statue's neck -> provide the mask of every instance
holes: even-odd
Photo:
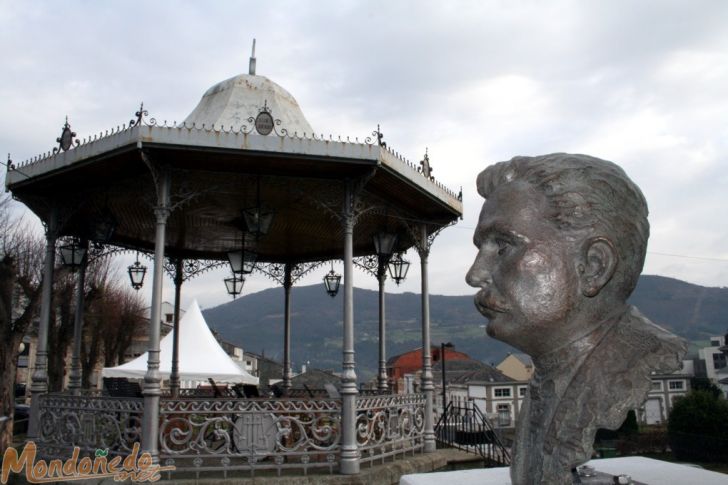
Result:
[[[604,338],[614,327],[628,308],[629,307],[625,306],[616,311],[611,312],[599,320],[597,324],[592,325],[592,330],[587,333],[567,342],[562,346],[548,353],[532,356],[535,368],[540,375],[551,374],[570,367],[590,354]]]

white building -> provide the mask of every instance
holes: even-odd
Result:
[[[647,399],[644,404],[637,412],[638,421],[644,424],[651,425],[660,424],[666,422],[674,403],[675,399],[685,395],[690,391],[690,380],[693,376],[692,367],[692,361],[683,361],[683,366],[681,370],[670,374],[652,374],[651,388]]]
[[[457,406],[470,402],[486,415],[495,427],[506,428],[514,427],[528,390],[528,380],[517,381],[506,377],[499,378],[496,374],[487,379],[476,379],[453,382],[448,378],[447,400]],[[686,360],[679,371],[669,374],[655,374],[651,375],[652,385],[645,403],[636,413],[638,420],[644,424],[660,424],[666,421],[675,399],[688,393],[690,389],[690,379],[694,376],[693,361]],[[435,410],[440,414],[442,409],[441,387],[436,385]]]
[[[728,397],[728,345],[726,345],[726,336],[714,336],[710,337],[710,346],[698,349],[698,361],[700,365],[700,370],[696,375],[703,375],[709,379],[723,391],[724,396]]]

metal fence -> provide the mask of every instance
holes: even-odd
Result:
[[[341,429],[341,400],[324,398],[281,399],[196,396],[183,391],[180,398],[163,396],[160,401],[160,416],[158,440],[160,465],[174,465],[175,473],[198,475],[213,471],[227,477],[229,472],[241,471],[254,477],[257,470],[279,475],[290,469],[305,475],[312,470],[333,474],[339,468]],[[97,449],[108,450],[111,455],[127,455],[142,436],[143,398],[111,397],[95,393],[85,393],[81,395],[49,394],[40,396],[40,433],[38,444],[42,454],[51,457],[65,457],[70,455],[74,446],[80,446],[82,455],[93,455]],[[361,455],[361,463],[370,465],[413,454],[423,448],[425,394],[360,396],[356,400],[356,436]]]
[[[423,448],[424,430],[425,394],[407,394],[405,395],[386,395],[358,397],[356,403],[357,412],[356,429],[357,442],[361,455],[361,464],[368,463],[372,466],[378,459],[383,463],[389,457],[403,456],[409,453],[413,454]]]
[[[75,446],[79,447],[82,454],[89,453],[92,457],[97,449],[108,450],[110,455],[125,455],[131,452],[134,443],[141,440],[141,434],[143,411],[143,398],[123,398],[104,396],[95,393],[78,395],[64,394],[50,394],[40,395],[40,422],[38,444],[42,454],[57,457],[69,456]]]
[[[295,468],[307,473],[311,468],[323,468],[332,473],[337,466],[340,449],[340,401],[329,399],[249,399],[227,398],[163,398],[161,402],[159,437],[160,460],[163,465],[174,465],[178,471],[192,471],[198,474],[204,471],[221,470],[225,477],[230,470],[246,470],[253,476],[256,470],[275,470],[279,475],[285,470]]]
[[[477,454],[483,458],[484,466],[501,466],[510,464],[510,456],[508,451],[501,442],[497,433],[485,415],[471,402],[457,405],[451,401],[447,405],[445,411],[441,416],[435,428],[436,440],[443,445],[453,447]]]

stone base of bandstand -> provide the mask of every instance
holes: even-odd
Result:
[[[432,453],[418,453],[414,456],[372,465],[362,463],[359,475],[344,475],[323,473],[323,472],[293,475],[285,474],[279,477],[274,473],[269,474],[257,472],[255,477],[251,477],[245,472],[239,472],[239,476],[230,476],[234,473],[229,471],[227,479],[213,474],[208,477],[202,476],[198,479],[191,474],[189,478],[175,475],[171,480],[163,479],[156,483],[171,483],[187,485],[329,485],[396,485],[400,483],[400,478],[405,475],[426,473],[451,467],[458,468],[462,466],[478,466],[483,461],[476,455],[455,449],[439,449]],[[109,485],[122,483],[109,478],[102,480],[89,480],[59,483],[94,485]]]

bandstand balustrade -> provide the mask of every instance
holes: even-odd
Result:
[[[170,474],[216,472],[226,477],[232,473],[245,473],[254,476],[257,471],[280,474],[290,470],[305,474],[313,470],[334,473],[339,470],[341,445],[341,399],[321,398],[251,398],[200,396],[192,389],[182,389],[178,398],[164,393],[160,399],[158,437],[159,461],[162,466],[173,465],[177,469]],[[109,456],[131,454],[135,442],[142,441],[143,398],[112,397],[96,392],[85,391],[80,395],[64,393],[42,395],[38,449],[43,456],[70,456],[75,445],[80,447],[82,456],[93,456],[99,450],[108,450]],[[361,463],[371,465],[421,452],[424,446],[425,394],[389,395],[368,393],[356,398],[356,441]]]
[[[109,455],[127,455],[132,452],[134,443],[140,441],[142,436],[142,422],[144,407],[144,398],[114,397],[102,395],[98,392],[84,391],[78,395],[67,393],[53,393],[40,396],[40,413],[39,434],[37,440],[40,453],[44,456],[54,458],[70,456],[75,445],[79,447],[81,456],[94,456],[97,449],[108,451]]]

